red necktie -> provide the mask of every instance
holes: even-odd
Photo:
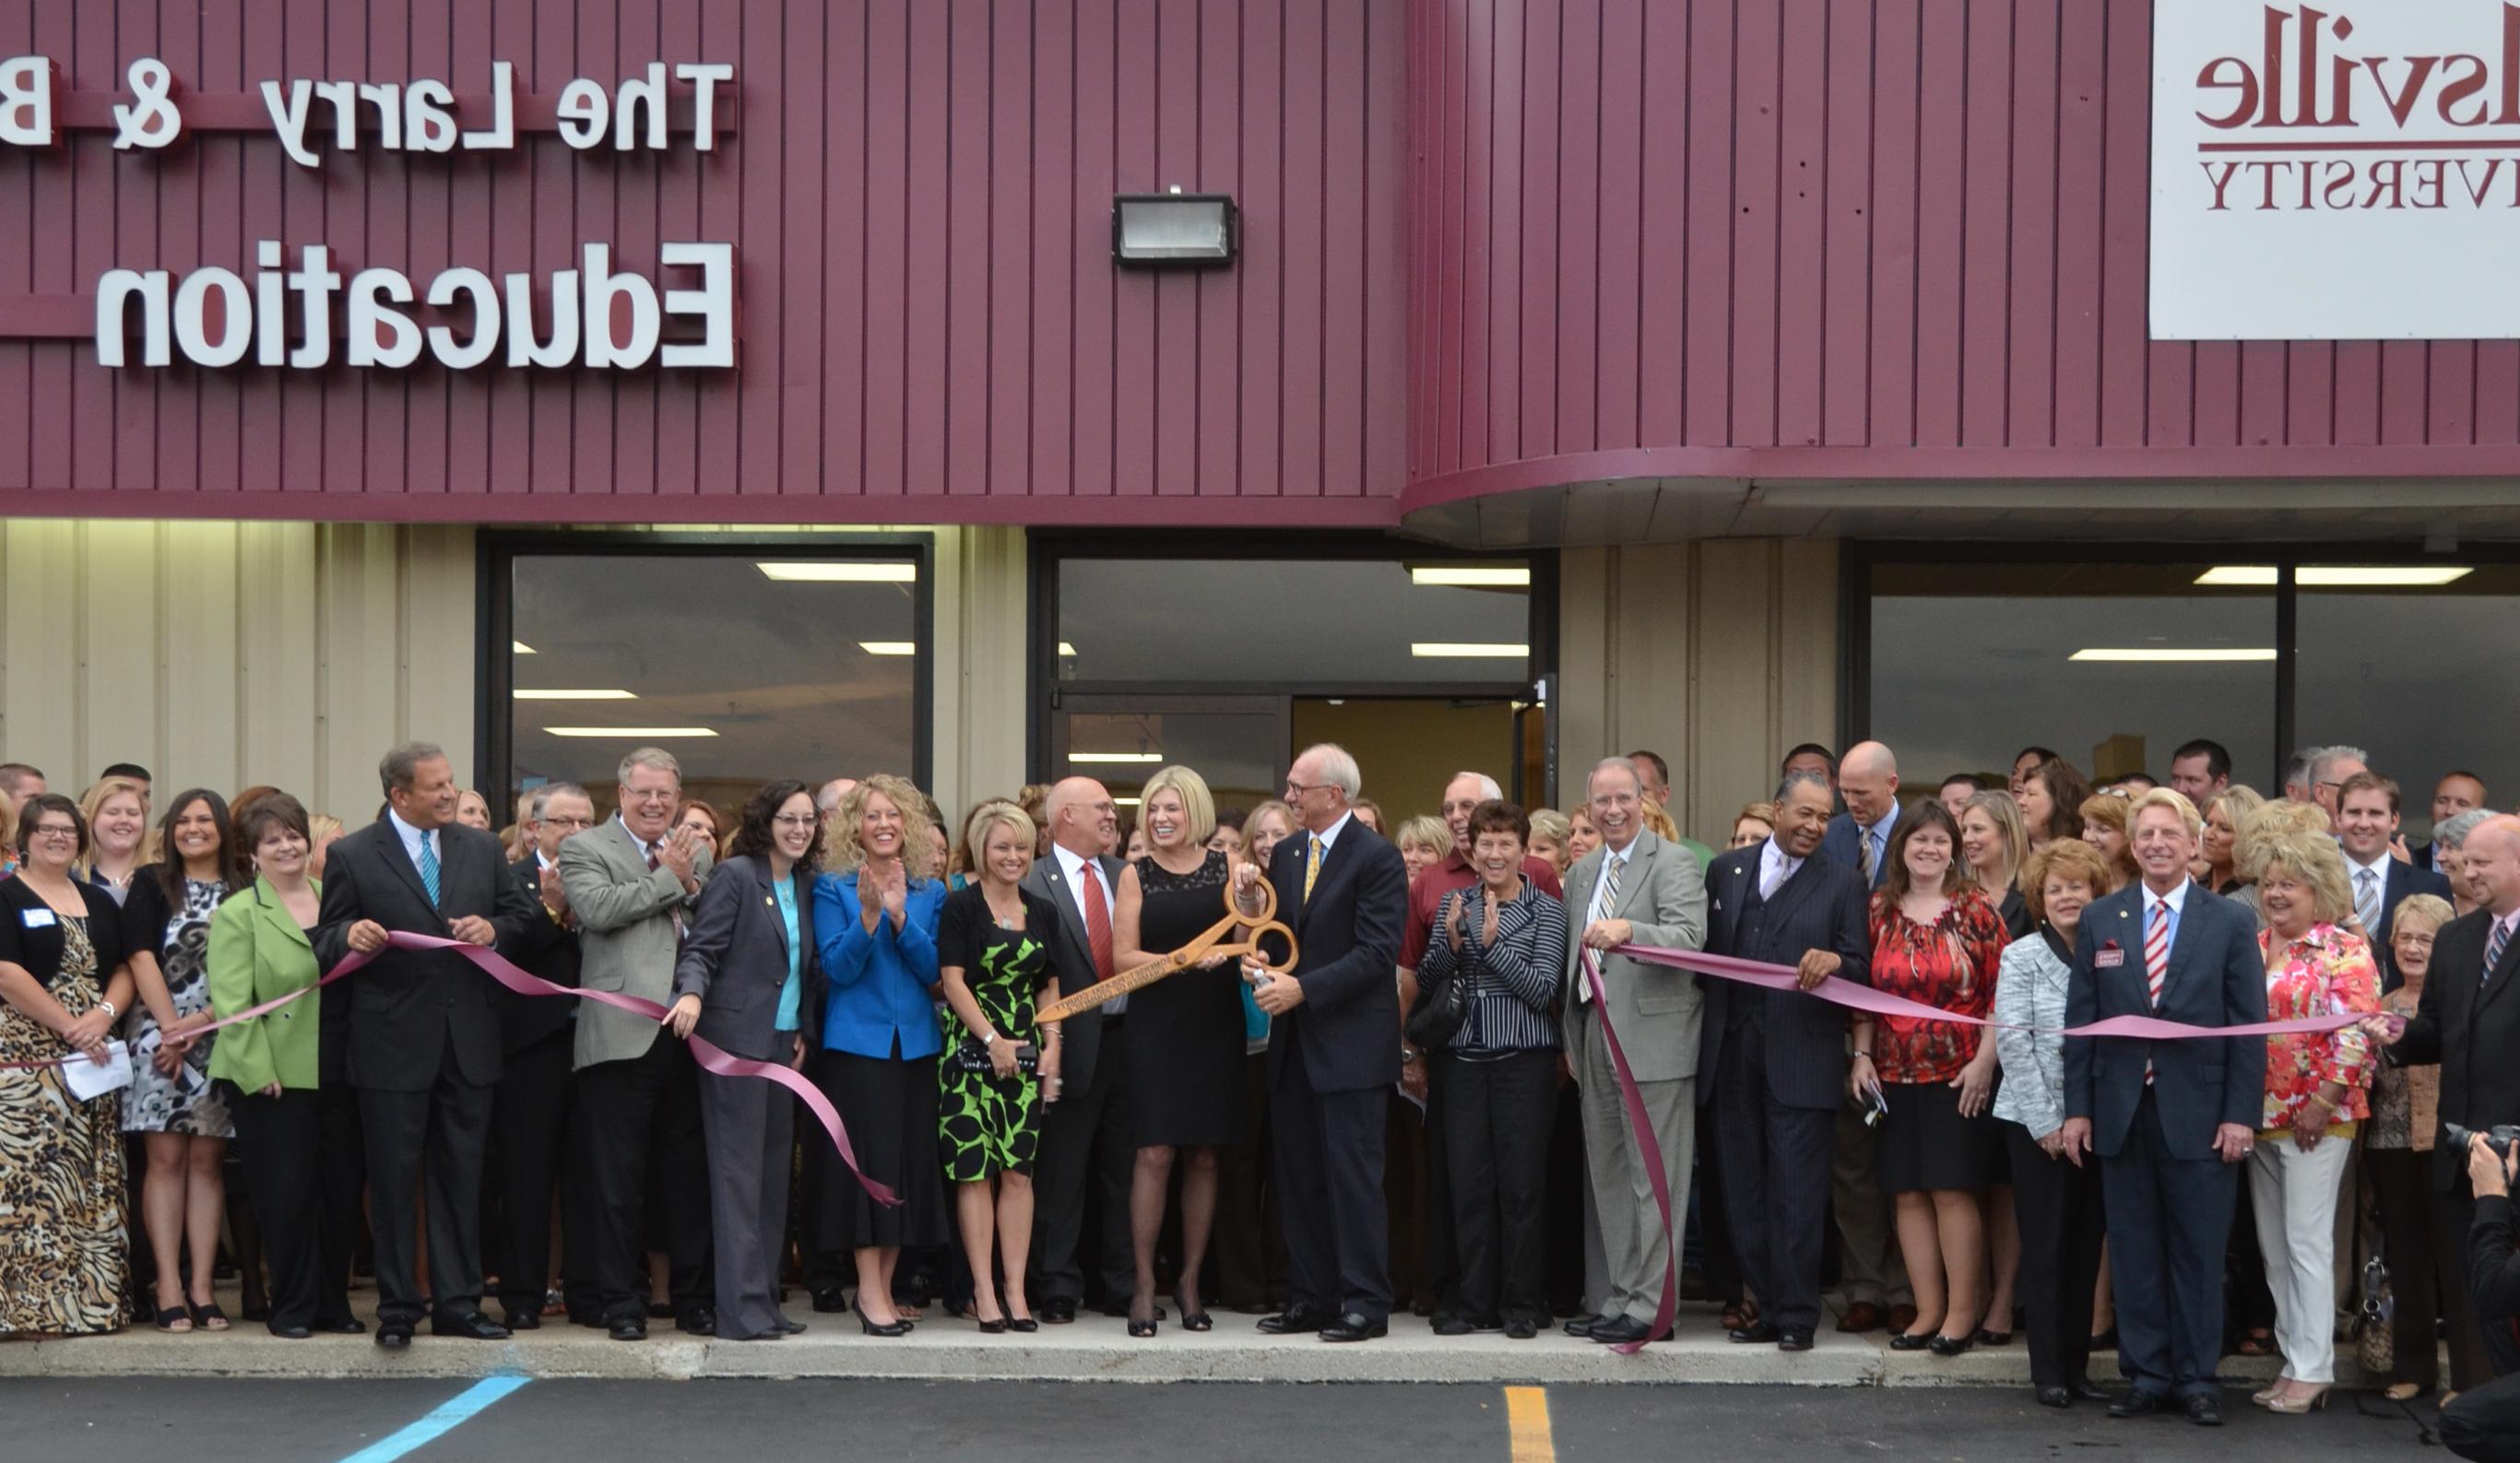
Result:
[[[1110,979],[1114,974],[1113,941],[1109,910],[1095,864],[1089,860],[1080,865],[1089,942],[1098,981]]]

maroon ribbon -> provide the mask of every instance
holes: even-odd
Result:
[[[879,1204],[896,1207],[901,1201],[889,1187],[862,1173],[839,1114],[814,1084],[784,1064],[738,1057],[696,1034],[686,1040],[701,1069],[720,1076],[760,1078],[789,1088],[818,1120],[843,1162],[867,1193]],[[627,994],[562,986],[525,972],[488,947],[413,932],[390,931],[387,947],[418,951],[440,950],[458,954],[502,986],[522,996],[569,998],[596,1001],[663,1023],[670,1014],[669,1008],[651,999]],[[189,1035],[199,1036],[269,1014],[370,964],[380,953],[353,953],[311,985],[193,1030]],[[8,1064],[17,1068],[60,1066],[76,1059],[75,1055],[39,1062]]]

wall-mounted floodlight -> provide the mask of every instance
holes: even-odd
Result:
[[[1218,266],[1232,263],[1237,250],[1238,210],[1230,194],[1186,194],[1176,187],[1160,195],[1116,195],[1113,205],[1112,243],[1114,262],[1124,267],[1149,268]]]

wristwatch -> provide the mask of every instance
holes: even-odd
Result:
[[[1418,1061],[1422,1055],[1420,1051],[1404,1043],[1401,1054],[1404,1065]]]

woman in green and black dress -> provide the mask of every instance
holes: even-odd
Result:
[[[982,804],[968,820],[964,837],[977,866],[974,880],[948,896],[941,909],[937,943],[941,988],[960,1028],[948,1030],[949,1048],[939,1065],[941,1143],[947,1178],[957,1186],[957,1208],[982,1332],[1037,1330],[1026,1307],[1024,1281],[1033,1217],[1031,1176],[1040,1131],[1042,1103],[1057,1093],[1059,1029],[1036,1029],[1037,1001],[1057,1000],[1058,993],[1049,952],[1058,916],[1047,902],[1018,888],[1034,858],[1035,826],[1018,806],[1003,801]],[[1018,1048],[1035,1047],[1034,1071],[1026,1072]],[[1003,1292],[989,1283],[996,1269],[1003,1270]]]

